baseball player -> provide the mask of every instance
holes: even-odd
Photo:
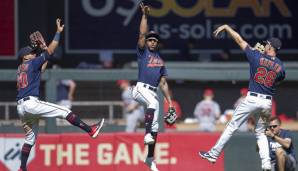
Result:
[[[171,99],[169,94],[168,85],[166,80],[167,72],[163,61],[160,56],[158,52],[159,36],[156,32],[152,31],[148,32],[148,27],[147,18],[150,8],[142,3],[141,2],[140,7],[143,13],[140,25],[140,30],[139,37],[137,45],[137,52],[139,72],[138,73],[138,81],[132,92],[133,98],[138,102],[142,104],[146,107],[145,116],[145,122],[146,132],[144,138],[144,144],[148,145],[148,154],[145,160],[146,165],[153,171],[158,171],[155,163],[153,160],[155,144],[157,139],[158,129],[159,101],[157,93],[157,87],[159,86],[169,104],[169,112],[175,115],[175,111],[172,105]]]
[[[235,110],[231,120],[227,125],[227,126],[215,145],[207,152],[199,152],[199,155],[203,158],[213,163],[217,160],[225,145],[234,133],[248,118],[251,114],[256,120],[255,134],[258,146],[261,147],[259,153],[261,160],[263,170],[271,170],[268,142],[265,132],[265,130],[269,122],[269,118],[271,114],[272,97],[275,93],[276,85],[285,78],[285,69],[281,60],[277,58],[277,53],[280,49],[282,44],[280,40],[276,38],[271,38],[265,41],[265,52],[262,53],[254,49],[235,31],[229,25],[222,25],[213,32],[217,37],[220,32],[225,31],[229,34],[245,53],[250,65],[250,71],[249,90],[245,99],[239,104]]]
[[[18,67],[17,74],[17,87],[18,93],[16,98],[17,102],[17,111],[21,119],[25,133],[25,141],[22,148],[21,153],[21,165],[19,171],[27,171],[26,164],[32,147],[35,143],[37,138],[38,132],[38,122],[40,118],[56,117],[65,119],[69,122],[75,126],[79,127],[83,130],[87,132],[92,138],[96,138],[104,123],[104,119],[95,125],[89,126],[81,120],[78,116],[71,112],[68,108],[64,107],[51,103],[46,102],[39,100],[39,93],[41,72],[45,69],[46,62],[54,51],[58,44],[60,37],[60,35],[64,28],[64,25],[61,25],[61,20],[57,18],[56,23],[57,27],[57,31],[52,42],[47,47],[45,43],[42,42],[43,46],[39,45],[42,51],[41,53],[36,53],[41,51],[28,46],[22,48],[18,53],[18,57],[21,61],[21,63]]]
[[[127,80],[118,80],[117,82],[118,86],[122,89],[122,93],[123,107],[125,113],[126,121],[126,127],[125,131],[130,133],[135,132],[139,122],[144,120],[144,109],[142,105],[141,105],[133,99],[131,91],[132,91],[132,87],[130,86],[130,82]]]
[[[216,127],[216,120],[219,119],[220,115],[220,108],[219,104],[215,101],[213,100],[214,96],[214,92],[212,89],[208,88],[206,89],[205,89],[203,94],[204,98],[204,99],[197,104],[194,111],[194,116],[197,117],[198,121],[199,121],[200,131],[212,132],[215,131]]]

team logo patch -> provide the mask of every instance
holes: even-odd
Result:
[[[21,150],[24,140],[23,138],[0,138],[0,160],[8,170],[18,170],[18,169],[20,166],[20,162]],[[28,160],[27,164],[28,164],[34,159],[35,155],[35,147],[32,147]]]

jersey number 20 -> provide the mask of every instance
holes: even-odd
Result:
[[[27,73],[25,72],[20,72],[17,77],[17,87],[18,89],[22,88],[26,88],[28,84]]]
[[[259,67],[257,70],[256,75],[255,73],[254,79],[257,83],[262,84],[267,87],[271,87],[272,86],[274,82],[276,77],[277,77],[276,73],[273,71],[267,71],[267,69],[263,67]]]

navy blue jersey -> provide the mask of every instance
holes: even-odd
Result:
[[[293,138],[290,132],[290,131],[282,129],[281,128],[280,133],[278,136],[284,139],[287,138],[291,139],[291,143],[289,148],[288,149],[284,148],[283,148],[287,154],[291,154],[296,160],[294,149],[293,142]],[[276,148],[281,148],[282,146],[271,138],[268,138],[270,154],[271,161],[276,161],[276,153],[275,155]]]
[[[276,57],[273,60],[270,56],[263,54],[256,50],[254,50],[250,47],[248,45],[245,49],[245,52],[249,62],[250,66],[250,74],[249,87],[249,91],[255,92],[268,95],[272,95],[275,94],[275,90],[276,84],[277,83],[285,79],[285,69],[282,62]]]
[[[41,67],[46,60],[48,59],[49,55],[47,52],[45,52],[40,54],[40,55],[33,59],[25,62],[19,65],[17,72],[17,87],[18,93],[16,99],[17,100],[21,99],[28,96],[32,96],[39,97],[39,93],[41,72]]]
[[[138,82],[140,82],[148,84],[152,86],[157,87],[159,84],[160,80],[162,76],[167,76],[167,71],[165,67],[164,62],[161,58],[158,52],[152,52],[146,47],[143,49],[139,49],[141,48],[137,47],[138,65],[139,70],[138,77]]]

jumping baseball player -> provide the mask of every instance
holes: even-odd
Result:
[[[140,25],[140,32],[137,47],[137,52],[139,72],[138,75],[138,81],[135,87],[132,92],[133,98],[138,102],[142,104],[146,107],[145,116],[145,122],[146,132],[144,138],[144,142],[148,147],[148,154],[145,160],[146,165],[153,171],[158,171],[155,163],[153,160],[155,144],[157,139],[158,130],[159,100],[157,94],[157,87],[159,86],[169,104],[169,115],[164,119],[171,124],[175,121],[176,117],[169,93],[168,86],[166,79],[167,73],[164,63],[160,56],[158,52],[159,36],[156,32],[152,31],[148,32],[147,16],[150,10],[150,8],[142,3],[141,2],[140,7],[143,13]]]
[[[199,152],[199,155],[203,158],[213,163],[217,160],[225,145],[237,129],[247,120],[250,115],[254,116],[256,121],[255,133],[258,145],[260,148],[259,153],[261,160],[263,170],[271,170],[268,142],[265,134],[265,130],[269,122],[269,118],[271,114],[272,97],[274,94],[276,85],[285,78],[285,69],[281,60],[277,58],[277,53],[280,49],[282,44],[280,40],[276,38],[271,38],[265,41],[265,51],[263,54],[257,50],[252,48],[244,39],[228,25],[222,25],[214,31],[216,37],[220,32],[225,31],[229,34],[245,53],[250,65],[250,71],[249,90],[245,99],[239,104],[235,110],[231,120],[215,145],[207,152]]]
[[[41,72],[45,69],[46,62],[54,51],[58,45],[59,40],[61,32],[63,31],[64,25],[61,25],[61,20],[57,18],[56,23],[57,27],[57,31],[52,42],[47,47],[40,34],[36,33],[31,34],[33,38],[37,38],[35,43],[39,46],[27,46],[21,49],[18,53],[18,58],[23,62],[19,65],[17,73],[17,83],[18,93],[16,98],[17,102],[17,111],[21,119],[25,133],[25,141],[22,148],[21,153],[21,165],[19,171],[26,171],[28,167],[26,167],[28,158],[32,147],[35,143],[37,138],[38,132],[38,122],[40,118],[56,117],[65,119],[73,125],[79,127],[83,130],[87,132],[92,138],[96,138],[104,123],[104,118],[98,123],[92,126],[88,126],[87,124],[80,120],[81,119],[67,108],[51,103],[46,102],[39,100],[39,93]]]

